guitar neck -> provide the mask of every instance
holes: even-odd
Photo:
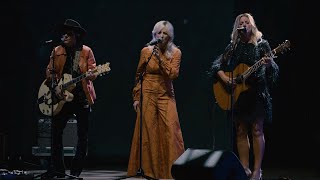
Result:
[[[63,84],[62,85],[62,89],[65,90],[70,86],[77,83],[83,79],[89,76],[89,74],[92,74],[97,76],[110,71],[109,63],[110,64],[109,62],[102,65],[99,65],[93,69],[88,72],[84,73],[77,77]]]
[[[263,64],[263,59],[261,59],[258,61],[253,65],[252,66],[242,73],[243,80],[244,79],[246,79],[254,72]]]
[[[260,59],[260,60],[250,67],[240,75],[243,77],[241,78],[245,80],[247,78],[260,67],[263,63],[263,58]],[[284,40],[286,41],[272,50],[271,51],[269,55],[271,55],[271,57],[273,57],[280,52],[282,53],[283,52],[288,49],[289,49],[290,45],[290,41],[288,40]]]
[[[68,88],[70,85],[75,84],[79,82],[83,79],[87,77],[87,73],[83,73],[85,74],[82,74],[76,78],[72,79],[71,81],[67,82],[62,85],[62,89],[64,89],[64,90]]]
[[[246,79],[254,72],[260,67],[263,65],[263,58],[262,58],[253,65],[241,74],[244,80]],[[277,48],[276,48],[272,50],[270,54],[271,54],[271,58],[272,57],[277,53]]]

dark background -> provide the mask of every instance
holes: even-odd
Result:
[[[93,120],[90,125],[89,156],[90,162],[105,164],[121,163],[126,164],[129,154],[131,141],[135,120],[135,113],[132,107],[131,91],[134,83],[134,76],[141,48],[151,39],[151,32],[154,24],[160,20],[169,20],[175,27],[175,42],[181,49],[183,53],[179,78],[174,83],[178,110],[186,148],[230,148],[228,129],[230,125],[223,117],[223,112],[215,108],[211,82],[206,73],[213,59],[221,53],[230,40],[230,35],[235,17],[240,13],[249,12],[253,14],[257,25],[273,49],[286,40],[291,41],[291,50],[279,56],[276,61],[280,67],[280,83],[273,90],[273,123],[266,125],[266,135],[265,166],[284,166],[303,167],[316,165],[319,159],[320,135],[317,124],[316,110],[319,88],[316,76],[317,68],[314,61],[318,59],[315,28],[318,21],[315,5],[304,1],[274,0],[264,1],[244,0],[194,1],[188,2],[180,1],[130,1],[126,0],[110,1],[38,1],[2,1],[1,8],[2,79],[1,84],[1,134],[6,136],[6,144],[1,150],[1,154],[12,159],[19,157],[25,161],[34,161],[30,148],[36,144],[37,124],[39,114],[36,100],[40,85],[44,79],[44,73],[52,47],[43,43],[48,39],[59,39],[52,31],[53,27],[68,18],[76,19],[89,32],[84,42],[93,49],[98,64],[110,62],[111,72],[97,79],[94,83],[98,98],[94,107]]]

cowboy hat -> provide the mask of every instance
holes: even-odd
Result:
[[[64,33],[69,30],[73,30],[74,32],[78,33],[82,36],[85,36],[87,32],[86,31],[78,22],[72,19],[66,19],[64,23],[65,24],[61,24],[57,26],[56,30],[60,33]]]

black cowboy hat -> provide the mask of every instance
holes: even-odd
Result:
[[[56,27],[56,31],[60,33],[64,33],[68,31],[69,30],[71,30],[75,32],[80,34],[81,36],[85,36],[87,32],[86,31],[78,22],[72,19],[66,19],[64,23],[65,24],[61,24]]]

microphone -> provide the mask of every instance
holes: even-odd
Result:
[[[145,45],[148,46],[155,45],[161,42],[163,40],[161,39],[155,39],[153,40],[152,40],[148,43]]]
[[[46,40],[40,44],[44,45],[49,45],[47,46],[53,45],[54,46],[62,44],[64,40],[62,37],[60,40],[61,41],[52,39]]]
[[[243,27],[241,27],[237,28],[238,33],[244,33],[244,35],[247,31],[245,26]]]
[[[49,44],[53,42],[52,38],[51,40],[47,40],[46,39],[45,44]]]

